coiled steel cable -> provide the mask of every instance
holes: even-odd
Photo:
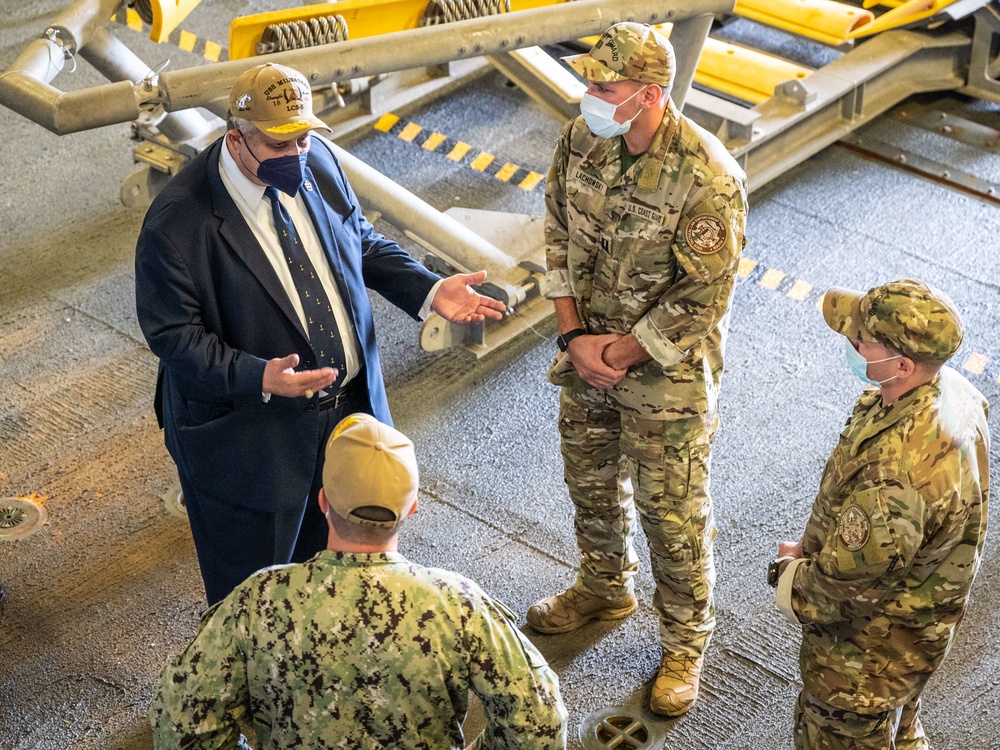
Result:
[[[269,25],[265,28],[260,41],[256,46],[258,54],[266,54],[344,41],[348,40],[348,29],[346,19],[340,14]]]
[[[132,2],[128,3],[136,12],[144,23],[151,25],[153,21],[153,14],[150,0],[133,0]]]
[[[436,25],[486,16],[510,12],[510,0],[431,0],[421,19],[421,25],[426,26]]]

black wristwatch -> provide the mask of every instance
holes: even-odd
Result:
[[[775,588],[777,587],[781,569],[781,565],[794,559],[796,559],[790,556],[785,556],[774,559],[769,563],[767,573],[767,582],[770,587]]]
[[[556,340],[559,349],[563,352],[567,351],[569,343],[574,339],[587,333],[586,329],[580,327],[559,335]]]

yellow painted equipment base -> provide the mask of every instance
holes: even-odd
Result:
[[[839,46],[849,41],[854,33],[874,20],[874,14],[870,11],[829,0],[737,0],[735,10],[738,15],[834,46]]]

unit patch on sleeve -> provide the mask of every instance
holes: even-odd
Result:
[[[728,236],[728,228],[721,218],[713,214],[701,214],[694,217],[689,221],[685,230],[685,240],[690,247],[700,254],[708,255],[716,253],[725,246]]]
[[[837,529],[840,541],[846,549],[853,552],[862,549],[868,541],[870,534],[870,522],[865,512],[855,505],[851,505],[839,515],[837,522]]]

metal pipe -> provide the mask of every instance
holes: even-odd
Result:
[[[170,111],[202,105],[217,112],[225,106],[232,83],[246,69],[270,60],[295,67],[314,85],[412,68],[442,64],[450,61],[494,54],[601,33],[613,23],[625,20],[655,23],[675,22],[688,18],[732,11],[736,0],[576,0],[565,4],[514,12],[501,18],[492,16],[357,39],[324,46],[307,48],[163,73],[159,80],[164,106]]]
[[[0,74],[0,103],[59,135],[134,120],[139,116],[141,95],[134,84],[122,82],[70,92],[63,92],[48,84],[63,68],[67,54],[72,55],[85,46],[96,31],[104,26],[121,4],[121,0],[78,0],[61,13],[47,26],[44,38],[34,40],[6,71]]]
[[[103,75],[111,81],[139,82],[151,74],[149,66],[138,57],[105,27],[98,28],[86,46],[81,49],[80,54]],[[178,143],[203,136],[214,129],[211,123],[195,110],[191,109],[166,114],[155,123],[158,130],[173,142]]]
[[[684,102],[693,81],[698,61],[712,25],[713,16],[708,14],[691,17],[674,23],[670,36],[670,40],[674,48],[677,64],[671,97],[678,110],[682,110]]]
[[[312,83],[321,84],[491,54],[601,33],[607,26],[622,20],[662,23],[732,11],[736,0],[669,0],[670,8],[664,8],[664,0],[583,0],[513,13],[501,20],[493,16],[234,61],[159,74],[158,85],[138,85],[123,81],[64,94],[48,84],[62,68],[55,60],[66,50],[82,49],[118,8],[122,0],[78,0],[50,24],[55,39],[36,40],[0,78],[0,103],[58,134],[63,134],[138,119],[141,110],[160,103],[169,112],[203,106],[217,113],[225,111],[230,86],[245,69],[270,60],[297,67]]]
[[[451,217],[438,211],[420,198],[335,144],[331,144],[355,192],[364,196],[366,208],[380,212],[384,218],[395,226],[404,228],[432,246],[437,254],[460,271],[469,272],[485,269],[488,273],[488,281],[503,291],[506,297],[505,304],[515,305],[523,301],[525,296],[524,288],[511,282],[511,275],[526,276],[527,272],[519,267],[517,261]]]
[[[85,46],[97,29],[104,27],[122,4],[122,0],[77,0],[61,13],[49,24],[48,28],[57,31],[59,35],[67,37],[69,41],[69,53],[74,54]]]

